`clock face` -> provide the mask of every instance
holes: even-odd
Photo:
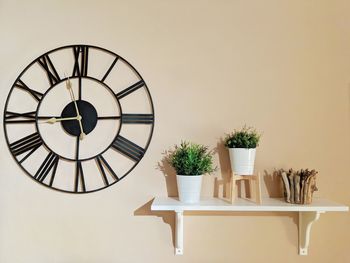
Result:
[[[39,183],[56,190],[74,193],[87,193],[103,189],[117,182],[130,173],[143,157],[151,140],[154,124],[154,110],[151,96],[146,84],[138,72],[126,60],[114,53],[100,47],[84,45],[72,45],[55,49],[44,54],[28,65],[18,77],[11,88],[6,102],[4,114],[4,131],[9,148],[14,158],[27,174]]]

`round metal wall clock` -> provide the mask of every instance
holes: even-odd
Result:
[[[72,45],[58,48],[45,53],[28,65],[16,79],[9,93],[4,109],[4,127],[5,135],[10,151],[17,162],[29,176],[38,182],[53,189],[74,193],[87,193],[103,189],[117,182],[128,174],[142,159],[149,145],[152,136],[154,124],[154,108],[150,93],[145,82],[135,68],[119,55],[103,48],[87,45]]]

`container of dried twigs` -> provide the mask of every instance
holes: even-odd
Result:
[[[284,189],[284,193],[285,201],[289,203],[298,204],[311,204],[312,200],[313,192],[318,190],[316,186],[316,176],[318,172],[315,170],[304,169],[299,170],[295,170],[291,169],[287,170],[282,169],[278,171],[282,181],[283,181]]]

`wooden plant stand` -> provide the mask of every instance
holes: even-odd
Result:
[[[248,180],[249,182],[250,194],[252,194],[253,193],[252,188],[253,182],[255,185],[254,189],[255,191],[255,201],[254,199],[245,197],[247,198],[244,198],[257,204],[261,204],[261,190],[260,175],[259,173],[255,175],[238,175],[232,174],[231,178],[230,187],[230,200],[231,204],[233,204],[235,200],[236,196],[236,190],[237,186],[235,182],[243,180]]]

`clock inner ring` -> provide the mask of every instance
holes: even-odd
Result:
[[[93,131],[96,126],[98,119],[97,111],[94,106],[90,103],[86,101],[82,100],[77,100],[76,102],[81,117],[81,121],[84,133],[88,134]],[[69,134],[75,136],[79,136],[81,133],[79,122],[78,120],[67,120],[67,121],[60,122],[64,130]],[[77,113],[75,105],[75,102],[71,102],[66,105],[61,114],[61,118],[66,118],[77,117]]]

